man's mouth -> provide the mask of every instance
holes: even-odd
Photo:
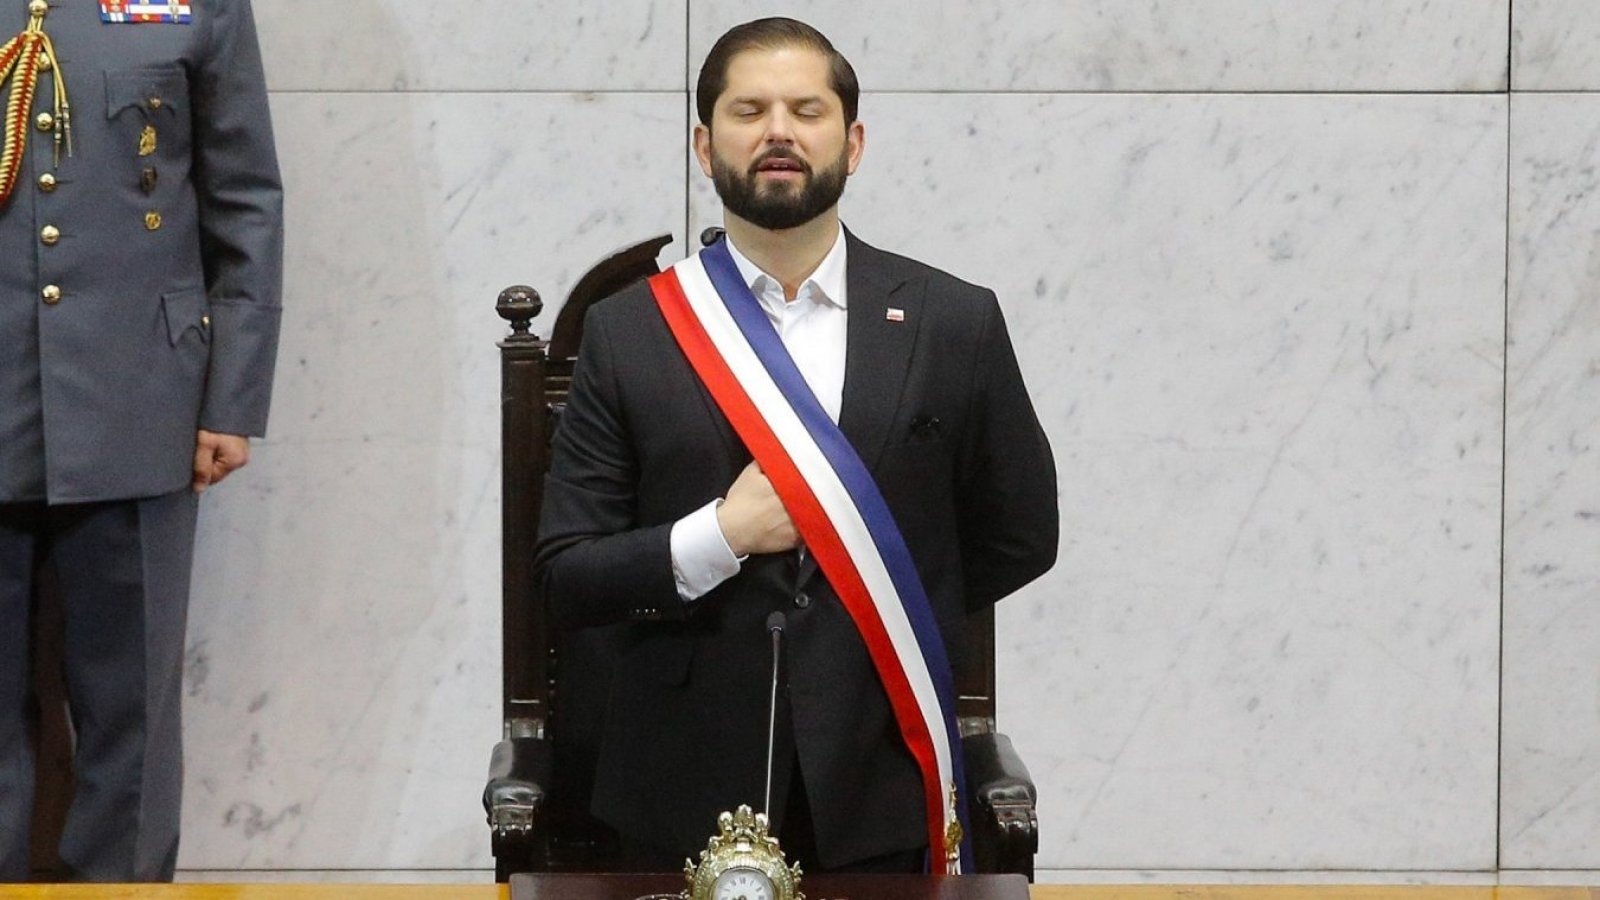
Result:
[[[755,164],[755,172],[777,175],[803,175],[806,171],[806,166],[801,160],[787,155],[768,156]]]

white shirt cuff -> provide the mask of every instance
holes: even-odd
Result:
[[[718,499],[711,502],[674,523],[670,533],[670,552],[674,578],[679,596],[686,602],[694,601],[740,571],[741,560],[733,553],[721,531],[715,512],[722,501]]]

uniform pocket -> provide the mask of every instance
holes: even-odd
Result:
[[[135,108],[144,110],[154,122],[172,121],[186,123],[190,105],[187,75],[181,65],[175,64],[130,70],[111,71],[105,72],[107,105],[107,119],[114,119],[125,110]]]
[[[209,343],[209,304],[203,289],[196,288],[165,293],[162,296],[162,304],[171,346],[177,346],[189,330],[196,331],[202,343]]]
[[[107,115],[113,140],[118,142],[127,159],[141,167],[156,170],[156,163],[163,164],[160,168],[187,163],[191,150],[191,106],[188,79],[183,66],[175,64],[137,69],[105,72]],[[170,171],[161,171],[160,175],[172,175]]]

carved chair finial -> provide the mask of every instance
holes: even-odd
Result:
[[[513,285],[500,292],[496,304],[497,313],[511,324],[512,333],[507,339],[511,341],[534,340],[530,330],[532,320],[539,315],[543,307],[542,299],[534,288],[524,285]]]

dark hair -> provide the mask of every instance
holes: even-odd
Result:
[[[697,86],[697,111],[700,122],[709,128],[716,101],[727,88],[727,72],[732,59],[740,53],[752,50],[771,50],[797,46],[812,49],[827,56],[830,66],[830,87],[841,99],[846,125],[856,122],[860,89],[853,67],[820,31],[805,23],[786,17],[772,17],[755,20],[736,26],[721,36],[708,53],[699,75]]]

